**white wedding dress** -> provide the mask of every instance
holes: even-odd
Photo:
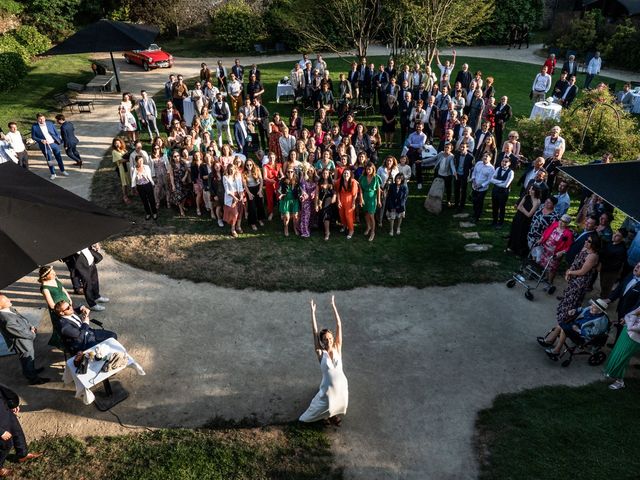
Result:
[[[335,349],[333,353],[333,361],[327,352],[323,350],[320,365],[322,373],[322,380],[318,392],[312,400],[310,406],[298,419],[302,422],[314,422],[338,415],[342,415],[346,414],[348,403],[348,384],[347,379],[343,371],[341,356]]]

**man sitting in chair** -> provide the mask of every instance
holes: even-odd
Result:
[[[102,329],[98,330],[89,327],[89,309],[83,306],[74,309],[69,303],[63,300],[57,303],[54,308],[55,312],[59,315],[59,322],[60,334],[66,349],[71,355],[75,355],[77,352],[86,350],[110,338],[117,339],[117,333]],[[94,320],[97,325],[102,326],[102,324]]]

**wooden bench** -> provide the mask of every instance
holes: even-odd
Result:
[[[66,93],[58,94],[52,95],[62,113],[66,107],[71,112],[73,112],[73,106],[77,107],[79,113],[85,112],[86,113],[90,113],[94,106],[92,100],[84,100],[72,99]]]

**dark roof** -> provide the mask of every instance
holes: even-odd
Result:
[[[560,168],[564,173],[601,197],[606,201],[634,219],[640,222],[640,161],[605,164],[592,164],[577,166],[566,166]]]
[[[65,40],[41,55],[57,55],[98,52],[113,52],[137,49],[146,49],[154,40],[160,31],[154,26],[102,19],[77,32]]]

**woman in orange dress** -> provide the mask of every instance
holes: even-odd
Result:
[[[336,181],[334,190],[339,212],[340,220],[342,224],[343,228],[347,230],[347,239],[351,239],[354,233],[356,200],[358,196],[359,187],[358,183],[354,180],[350,169],[346,168],[343,171],[340,179]]]
[[[275,153],[277,161],[281,163],[283,161],[282,156],[279,140],[282,135],[282,130],[285,125],[281,119],[279,113],[275,113],[272,120],[269,124],[268,148],[269,152]]]
[[[272,220],[275,204],[276,193],[279,183],[283,176],[281,168],[281,164],[276,161],[276,154],[272,151],[268,151],[268,162],[263,167],[263,177],[268,216],[268,220]]]

